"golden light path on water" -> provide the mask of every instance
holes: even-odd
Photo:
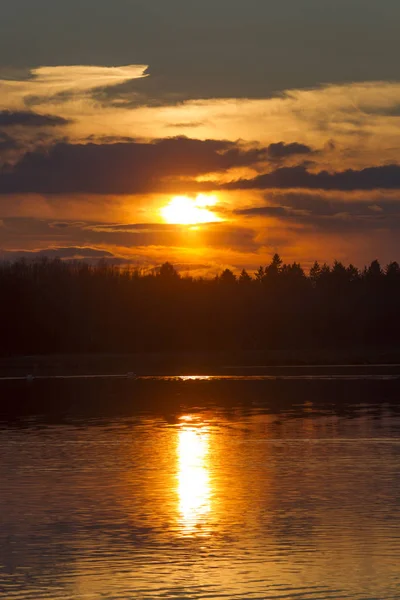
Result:
[[[209,463],[209,434],[204,426],[195,422],[191,416],[182,416],[178,434],[178,476],[179,517],[181,530],[185,535],[190,535],[197,531],[201,526],[211,509],[211,497],[212,493],[210,480]]]

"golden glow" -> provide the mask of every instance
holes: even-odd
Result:
[[[166,222],[170,224],[174,224],[191,225],[203,223],[218,222],[222,219],[209,209],[218,203],[216,196],[210,196],[203,194],[199,194],[195,199],[185,196],[174,196],[168,204],[160,210],[161,215]]]
[[[193,418],[189,415],[181,418],[182,424],[179,430],[178,447],[178,489],[180,522],[184,533],[190,535],[195,532],[210,511],[211,505],[211,489],[208,463],[209,445],[209,435],[205,427],[193,425]]]

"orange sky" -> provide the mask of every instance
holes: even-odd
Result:
[[[179,269],[198,274],[212,274],[225,267],[254,269],[268,261],[272,253],[279,252],[285,260],[301,260],[306,267],[316,259],[331,262],[338,259],[362,265],[378,256],[383,262],[398,258],[398,229],[400,222],[400,169],[398,165],[400,130],[400,83],[384,81],[317,86],[312,89],[294,89],[265,98],[216,98],[170,102],[140,101],[140,86],[150,78],[146,66],[134,65],[121,67],[61,66],[35,68],[28,77],[0,78],[0,248],[5,258],[49,252],[67,259],[75,256],[93,261],[103,254],[107,260],[150,267],[166,259],[180,265]],[[135,83],[136,88],[124,91],[125,83]]]

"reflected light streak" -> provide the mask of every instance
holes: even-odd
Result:
[[[211,509],[211,490],[208,459],[209,453],[209,434],[206,429],[192,424],[192,417],[188,416],[181,417],[182,423],[178,435],[178,490],[180,523],[185,534],[192,535],[200,526]]]
[[[211,380],[211,376],[202,375],[198,376],[192,375],[194,376],[179,376],[179,380],[184,381],[207,381]],[[188,416],[186,417],[181,417],[181,420],[192,420],[192,416]]]

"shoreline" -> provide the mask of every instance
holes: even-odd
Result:
[[[99,376],[126,377],[137,375],[142,377],[161,376],[169,377],[182,376],[271,376],[324,374],[348,375],[360,373],[381,374],[400,374],[400,351],[396,349],[374,349],[369,352],[364,349],[363,353],[353,350],[342,352],[333,350],[292,352],[279,351],[230,353],[189,353],[89,354],[40,355],[0,357],[0,378],[23,377],[31,376],[40,378],[47,377]]]

